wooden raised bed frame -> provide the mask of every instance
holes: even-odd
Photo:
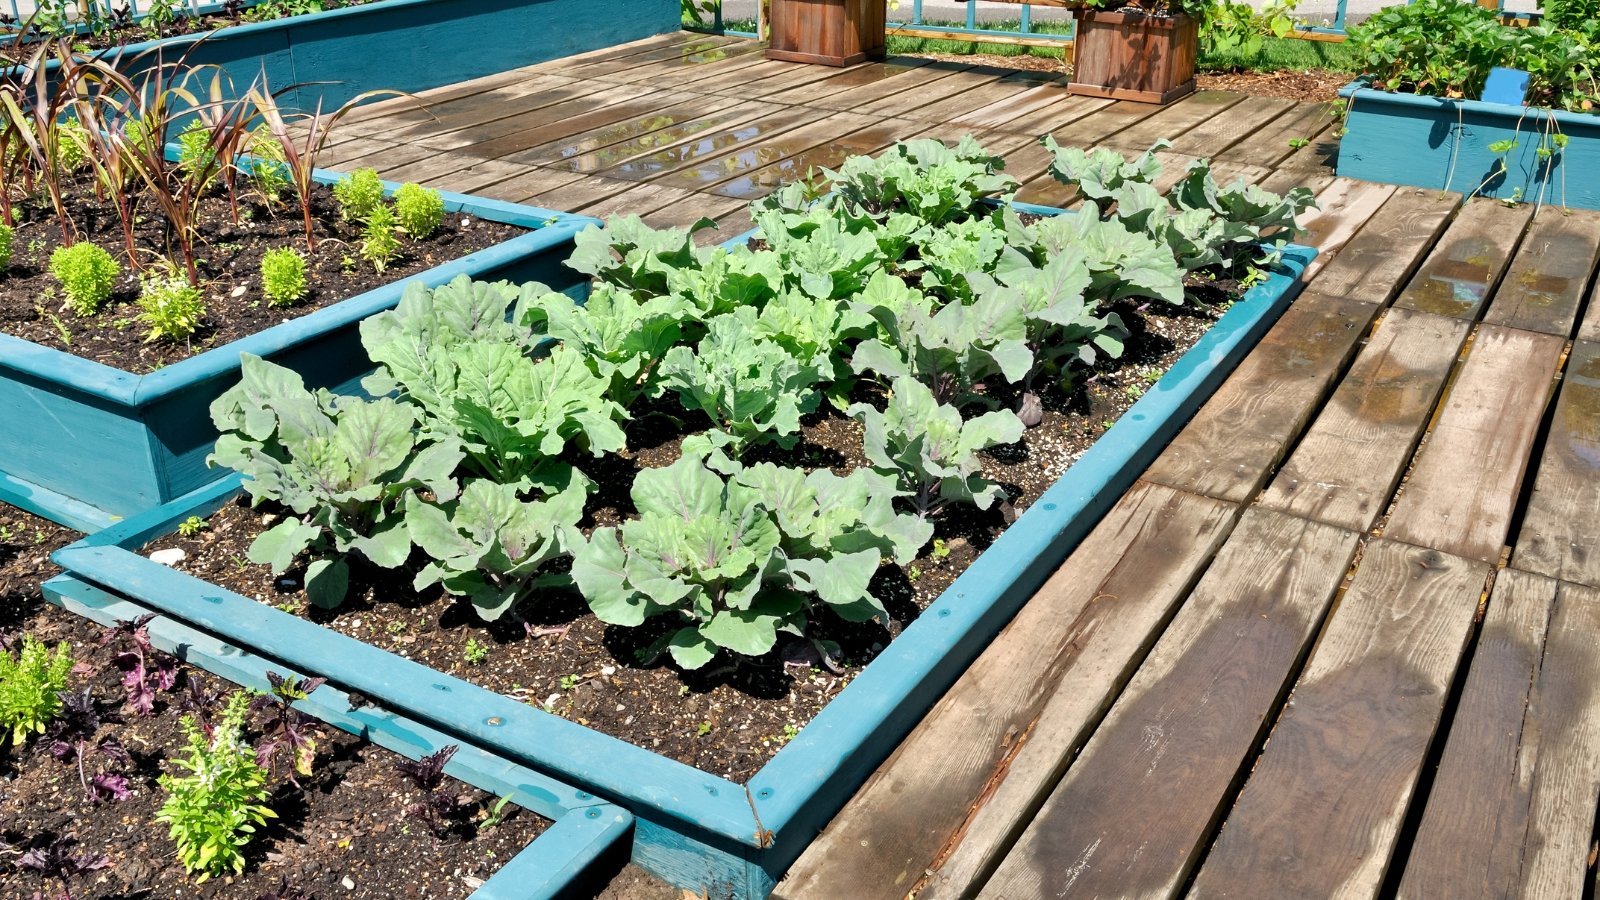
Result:
[[[96,534],[53,555],[67,574],[46,585],[46,596],[58,604],[66,595],[130,601],[305,672],[326,676],[338,685],[493,752],[617,804],[635,816],[633,860],[662,879],[683,888],[747,900],[763,899],[823,826],[1085,536],[1221,383],[1300,291],[1300,275],[1317,251],[1294,244],[1285,251],[1282,269],[1249,291],[890,645],[745,785],[691,767],[150,561],[137,551],[152,539],[172,532],[191,515],[208,516],[241,493],[238,474]],[[1017,202],[1021,211],[1058,215],[1062,211]]]
[[[770,15],[770,46],[765,55],[771,59],[842,67],[872,59],[883,59],[886,54],[886,0],[772,0]]]
[[[1085,96],[1166,104],[1195,91],[1196,56],[1198,43],[1198,21],[1186,14],[1158,17],[1138,12],[1111,12],[1089,9],[1076,10],[1077,30],[1074,47],[1074,68],[1068,93]]]

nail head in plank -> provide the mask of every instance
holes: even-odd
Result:
[[[1075,762],[979,896],[984,898],[1059,897],[1168,897],[1181,885],[1221,816],[1235,784],[1277,708],[1352,559],[1359,536],[1355,533],[1251,508]]]
[[[1367,543],[1352,584],[1334,612],[1248,780],[1197,877],[1190,896],[1270,900],[1286,897],[1336,896],[1349,899],[1378,896],[1414,788],[1422,770],[1455,673],[1466,650],[1490,565],[1382,539]]]
[[[1489,325],[1481,326],[1431,434],[1409,476],[1386,528],[1387,537],[1491,563],[1500,559],[1532,449],[1565,346],[1562,338]]]
[[[1245,502],[1257,492],[1303,428],[1350,359],[1378,310],[1375,305],[1330,295],[1307,293],[1300,296],[1205,406],[1163,452],[1144,476],[1147,480],[1233,502]]]
[[[1401,187],[1372,216],[1360,230],[1314,278],[1310,286],[1316,290],[1356,297],[1378,303],[1387,303],[1401,290],[1460,207],[1461,195],[1421,189]]]
[[[822,897],[845,900],[900,896],[910,889],[958,835],[963,839],[921,897],[960,896],[1042,799],[1149,648],[1227,534],[1238,511],[1233,505],[1140,482],[1129,491],[837,816],[789,872],[774,896],[788,900]]]
[[[1525,842],[1519,896],[1528,900],[1581,896],[1590,873],[1589,856],[1600,786],[1600,637],[1600,589],[1563,583],[1558,591],[1537,685],[1530,706],[1531,728],[1525,728],[1520,768],[1533,769],[1527,838]],[[1537,747],[1530,745],[1530,736],[1537,739]]]
[[[1533,488],[1512,559],[1512,566],[1584,585],[1600,587],[1600,344],[1579,340],[1571,348],[1554,415],[1533,482]]]
[[[1583,296],[1600,255],[1600,211],[1563,209],[1546,206],[1537,213],[1485,317],[1486,322],[1566,337],[1571,334]]]
[[[1432,252],[1395,302],[1395,306],[1470,319],[1476,318],[1482,305],[1499,283],[1522,234],[1532,215],[1532,208],[1525,204],[1511,207],[1492,199],[1479,197],[1467,201]]]
[[[1404,862],[1405,870],[1397,895],[1402,900],[1503,900],[1514,892],[1520,872],[1523,839],[1527,826],[1529,785],[1518,759],[1528,706],[1538,673],[1557,581],[1513,570],[1501,570],[1497,578],[1445,746],[1416,836]]]

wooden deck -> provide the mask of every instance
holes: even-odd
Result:
[[[792,900],[1085,897],[1591,897],[1600,774],[1600,290],[1591,287],[1600,249],[1600,214],[1520,207],[1332,178],[1333,126],[1326,107],[1206,91],[1166,108],[1069,97],[1054,77],[906,58],[838,70],[768,62],[746,41],[676,35],[459,85],[362,113],[328,154],[335,167],[374,166],[387,177],[598,215],[631,211],[660,226],[715,219],[722,238],[748,227],[745,203],[785,181],[905,137],[974,134],[1006,159],[1029,201],[1063,204],[1073,199],[1048,178],[1038,135],[1135,151],[1168,137],[1174,161],[1200,154],[1279,190],[1305,183],[1321,200],[1306,240],[1320,249],[1305,292],[1209,403],[800,859],[775,895]]]

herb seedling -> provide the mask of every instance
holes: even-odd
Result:
[[[173,759],[174,765],[190,773],[182,776],[163,775],[159,782],[168,796],[155,819],[170,826],[169,833],[176,843],[179,860],[190,873],[199,873],[199,882],[230,873],[240,874],[246,865],[243,850],[258,826],[276,815],[265,803],[271,794],[266,785],[268,775],[242,737],[244,718],[251,699],[244,692],[234,693],[209,739],[190,717],[182,719],[188,746],[188,759]]]
[[[127,706],[142,717],[152,714],[156,693],[171,690],[175,683],[177,674],[176,660],[154,649],[150,641],[147,624],[155,618],[155,614],[147,614],[118,624],[106,630],[98,644],[103,647],[119,645],[125,648],[114,656],[114,663],[123,674],[122,681],[125,690]]]
[[[436,836],[441,836],[462,810],[459,798],[443,790],[446,766],[459,748],[454,744],[414,761],[402,760],[395,762],[395,769],[423,793],[422,797],[406,809],[406,815],[423,823]]]
[[[401,255],[401,245],[396,235],[396,226],[394,216],[387,206],[377,206],[366,219],[360,250],[361,257],[373,266],[376,271],[381,273]]]
[[[582,681],[581,676],[575,673],[562,676],[559,682],[560,688],[564,691],[570,691],[575,689],[578,684]]]
[[[92,316],[109,300],[122,268],[106,250],[88,242],[80,242],[68,247],[60,247],[52,253],[49,266],[51,274],[60,284],[66,296],[66,306],[80,317]]]
[[[53,651],[33,635],[23,635],[16,657],[0,648],[0,744],[9,735],[14,746],[20,746],[29,735],[42,732],[63,708],[59,693],[64,690],[73,665],[70,647],[66,642],[59,643]]]
[[[489,655],[489,647],[473,638],[469,638],[463,650],[463,660],[471,665],[478,665],[486,661]]]
[[[209,523],[204,519],[196,515],[189,517],[179,524],[177,529],[180,536],[191,538],[197,535],[203,530],[209,528]]]
[[[515,812],[514,807],[510,813],[506,811],[512,799],[512,795],[508,794],[501,798],[490,807],[480,825],[481,829],[492,829],[503,823]]]
[[[123,720],[116,712],[101,710],[90,689],[86,688],[80,693],[62,691],[59,695],[62,709],[45,734],[46,748],[56,759],[75,763],[86,800],[97,803],[104,800],[122,801],[129,795],[129,784],[124,776],[111,772],[97,772],[91,777],[88,772],[88,759],[98,755],[113,763],[126,763],[130,758],[125,748],[113,737],[108,736],[96,742],[95,738],[102,725],[119,723]]]
[[[74,836],[60,836],[42,845],[34,847],[23,853],[17,863],[19,868],[38,872],[43,878],[59,880],[62,886],[61,900],[72,900],[71,888],[73,880],[94,871],[109,867],[111,863],[109,856],[88,852],[75,852],[73,848],[79,843]]]
[[[280,751],[288,753],[291,770],[288,778],[298,785],[294,775],[310,777],[322,726],[319,721],[294,709],[292,704],[306,699],[327,681],[323,678],[309,678],[302,681],[292,676],[282,676],[269,670],[266,674],[272,692],[253,697],[250,705],[251,711],[260,717],[261,737],[256,744],[256,762],[271,774]]]

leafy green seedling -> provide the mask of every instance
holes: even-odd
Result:
[[[203,530],[209,528],[209,523],[204,519],[197,515],[192,515],[179,524],[177,529],[179,534],[184,537],[193,537]]]
[[[473,638],[469,638],[463,650],[463,660],[471,665],[479,665],[486,661],[490,654],[490,650],[487,644],[482,643]]]
[[[68,247],[59,248],[52,253],[49,266],[51,274],[60,284],[66,296],[66,306],[80,317],[92,316],[109,300],[122,268],[106,250],[88,242],[80,242]]]

